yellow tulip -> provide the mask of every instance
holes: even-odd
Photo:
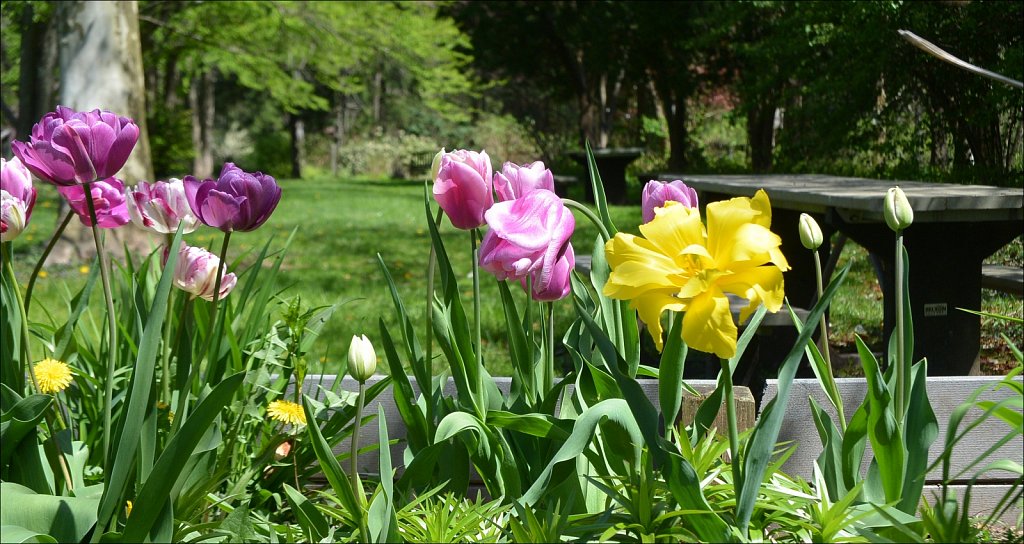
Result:
[[[612,271],[604,290],[605,296],[628,301],[645,323],[659,351],[663,346],[660,318],[665,310],[683,312],[682,338],[690,347],[726,358],[735,356],[737,333],[726,292],[746,298],[749,304],[740,311],[740,323],[744,322],[762,303],[773,313],[781,308],[784,295],[782,272],[791,268],[780,250],[781,238],[770,231],[771,209],[767,194],[760,189],[753,198],[740,197],[707,205],[707,226],[702,223],[698,210],[672,202],[655,209],[655,219],[639,228],[642,236],[619,233],[606,244],[605,252]]]

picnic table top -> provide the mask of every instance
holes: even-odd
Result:
[[[884,196],[888,188],[899,185],[903,190],[915,212],[915,221],[999,221],[1024,219],[1024,191],[1019,188],[1009,188],[981,185],[963,185],[909,181],[879,180],[860,178],[807,174],[791,175],[695,175],[670,173],[660,175],[659,179],[664,181],[680,179],[699,191],[730,194],[740,196],[751,196],[759,189],[765,189],[774,206],[810,212],[826,212],[831,208],[840,211],[848,220],[867,221],[879,221],[882,217]]]

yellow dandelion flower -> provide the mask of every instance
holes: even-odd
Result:
[[[302,406],[294,402],[283,400],[274,400],[268,406],[267,413],[270,418],[283,422],[295,425],[306,425],[306,418]]]
[[[88,265],[84,265],[79,267],[79,272],[84,275],[89,273],[90,269]]]
[[[40,270],[39,274],[38,272],[38,277],[40,278],[44,278],[48,277],[48,272],[45,270]]]
[[[34,365],[34,372],[42,393],[57,393],[67,388],[72,383],[72,373],[70,367],[63,362],[50,358],[46,358]]]

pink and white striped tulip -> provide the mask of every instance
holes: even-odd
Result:
[[[467,230],[479,227],[485,223],[484,214],[494,203],[492,191],[492,169],[489,157],[485,151],[477,152],[459,149],[442,155],[432,191],[435,199],[456,228]]]
[[[0,158],[0,240],[5,242],[15,239],[24,229],[28,224],[37,196],[37,191],[33,186],[31,173],[18,158],[14,157],[10,161]]]
[[[495,174],[494,181],[494,188],[500,201],[515,200],[536,189],[543,189],[554,192],[554,185],[553,176],[550,170],[546,168],[543,162],[538,161],[520,166],[510,162],[503,163],[502,171]]]
[[[182,243],[175,269],[173,281],[177,287],[192,295],[212,302],[214,298],[214,292],[218,270],[223,274],[226,271],[226,267],[221,265],[219,257],[202,248],[189,246]],[[237,284],[237,277],[233,272],[223,275],[219,292],[218,300],[225,298]]]
[[[494,274],[499,280],[512,279],[518,280],[525,285],[526,276],[530,277],[532,296],[538,300],[554,300],[567,294],[568,274],[575,262],[569,241],[575,227],[575,219],[556,194],[546,190],[534,190],[517,199],[494,204],[485,214],[488,230],[480,246],[480,266]]]
[[[196,228],[198,220],[192,211],[186,197],[184,185],[181,179],[172,178],[167,181],[142,182],[127,191],[128,209],[132,222],[141,227],[163,234],[172,234],[177,231],[179,224],[183,224],[183,233],[192,233]]]
[[[667,183],[655,180],[650,180],[643,189],[642,196],[642,217],[645,224],[653,220],[655,216],[655,208],[664,207],[665,201],[676,201],[690,208],[696,208],[698,204],[697,194],[695,190],[687,185],[681,180],[677,180]]]

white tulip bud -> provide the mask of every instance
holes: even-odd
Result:
[[[813,217],[805,213],[801,213],[799,220],[799,232],[802,245],[809,250],[815,250],[819,248],[823,241],[823,235],[819,226]]]
[[[441,160],[445,153],[445,149],[443,147],[434,157],[432,161],[431,168],[431,173],[430,178],[428,181],[432,182],[436,180],[440,170],[440,166]]]
[[[373,346],[366,336],[353,336],[348,353],[348,372],[353,378],[362,383],[374,375],[377,364],[377,358]]]
[[[884,218],[889,227],[896,232],[900,232],[911,225],[913,221],[913,210],[904,192],[897,186],[887,190],[884,202]]]

